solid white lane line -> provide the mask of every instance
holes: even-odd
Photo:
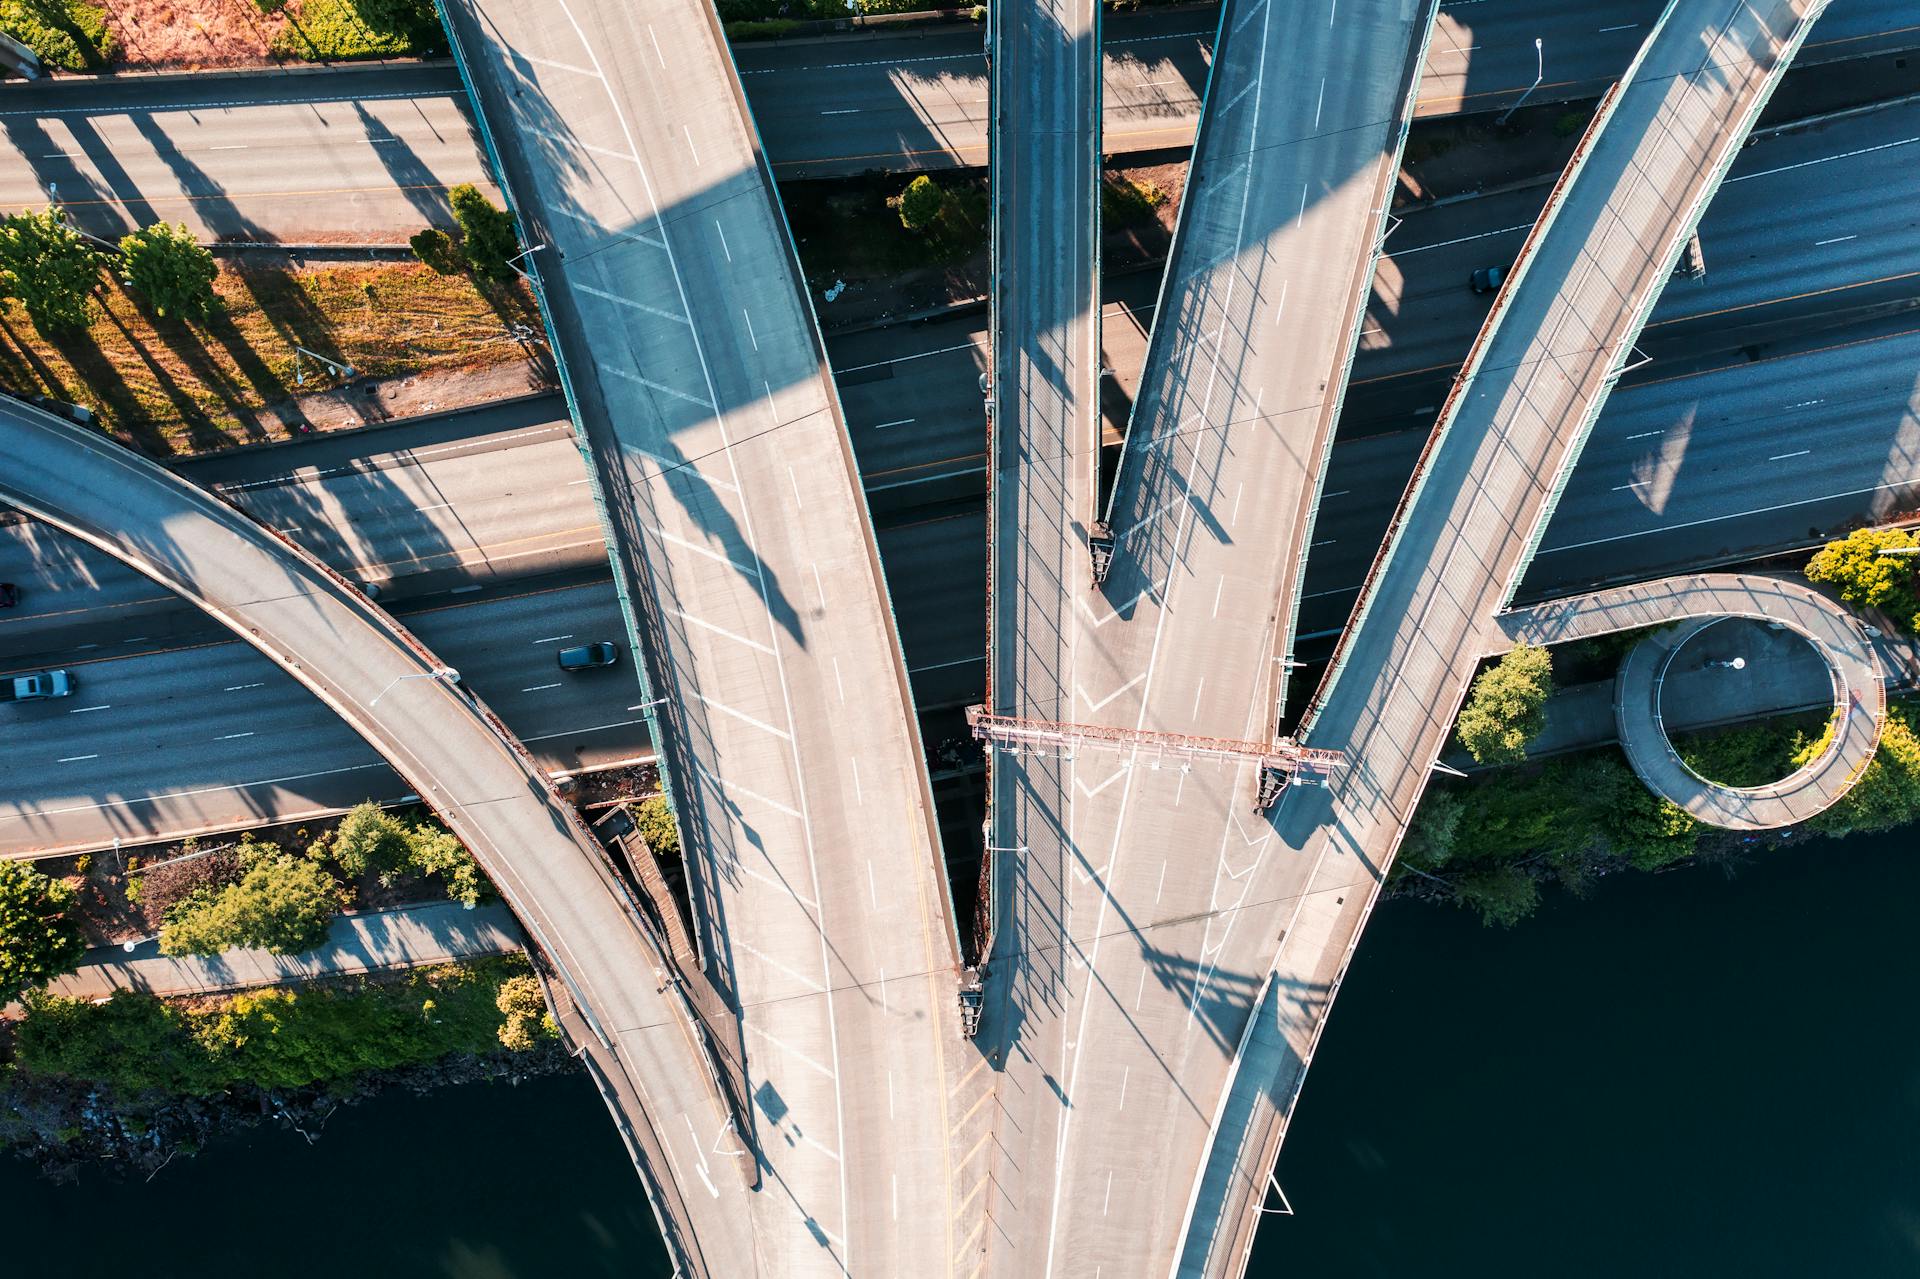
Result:
[[[823,116],[831,116],[860,113],[860,109],[836,109],[834,110],[824,110],[819,113]]]
[[[1637,480],[1627,484],[1613,487],[1610,491],[1615,492],[1623,491],[1647,486],[1651,482],[1648,480]]]
[[[222,735],[215,740],[232,740],[250,737],[255,735],[255,731],[246,731],[242,732]]]
[[[748,334],[754,350],[760,350],[757,340],[757,336],[752,325],[750,313],[747,308],[743,307],[742,312]]]
[[[560,681],[551,683],[526,687],[521,690],[523,692],[542,691],[551,689],[561,687]]]
[[[721,223],[716,219],[714,225],[727,261],[732,263],[731,253]]]
[[[1920,136],[1915,136],[1859,149],[1813,159],[1758,172],[1731,177],[1725,180],[1724,185],[1770,176],[1803,168],[1887,150],[1920,142]]]
[[[696,690],[689,690],[692,696],[704,704],[718,711],[784,740],[791,740],[791,734],[767,722],[726,705]]]
[[[1820,247],[1853,240],[1859,238],[1858,234],[1853,234],[1824,240],[1815,242],[1815,247]]]
[[[689,126],[683,124],[683,131],[691,154],[697,167],[702,166],[698,151],[691,134]]]
[[[918,419],[910,417],[905,419],[900,419],[876,424],[873,429],[885,429],[901,425],[913,424]]]
[[[96,759],[100,756],[95,752],[94,754],[90,754],[59,758],[55,762],[78,762],[88,760]]]
[[[1599,33],[1603,34],[1636,29],[1640,24],[1635,23],[1633,24],[1626,24],[1603,28],[1599,29]]]
[[[1811,451],[1810,449],[1802,449],[1802,450],[1771,456],[1766,460],[1770,461],[1776,461],[1809,455]]]
[[[843,369],[835,369],[836,373],[843,375],[907,361],[959,351],[975,349],[980,343],[972,341],[952,346],[850,367]]]
[[[856,795],[856,803],[864,806],[864,801],[857,756],[850,756],[849,761],[852,767],[852,778]]]
[[[530,643],[537,645],[551,643],[573,638],[572,633],[539,638]]]
[[[1426,245],[1420,245],[1397,250],[1392,256],[1401,257],[1412,254],[1517,232],[1529,231],[1533,224],[1527,223]]]
[[[111,704],[102,704],[98,705],[73,709],[68,711],[69,714],[78,714],[104,710],[111,708]]]

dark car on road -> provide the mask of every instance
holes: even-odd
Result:
[[[576,671],[613,666],[619,661],[620,646],[610,641],[598,641],[592,643],[561,649],[557,655],[558,665],[564,671]]]
[[[1503,282],[1509,269],[1500,265],[1478,269],[1472,272],[1470,278],[1470,285],[1474,293],[1483,294],[1497,290]]]

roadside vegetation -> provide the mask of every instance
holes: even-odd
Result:
[[[445,35],[432,0],[255,0],[261,11],[280,14],[286,20],[271,40],[270,51],[275,57],[300,60],[334,61],[437,54],[446,51]]]
[[[71,885],[42,873],[27,862],[0,859],[0,1006],[76,967],[87,949],[79,917],[77,895]]]
[[[109,25],[106,6],[82,0],[0,0],[0,30],[30,48],[47,66],[70,71],[92,71],[101,69],[114,61],[119,53],[119,42]]]
[[[17,392],[40,394],[91,408],[102,429],[158,457],[284,437],[310,428],[308,396],[326,392],[324,419],[376,420],[378,416],[342,397],[339,369],[351,368],[359,385],[425,373],[461,373],[525,363],[539,316],[523,283],[443,274],[416,263],[347,263],[296,267],[282,260],[218,261],[177,226],[158,225],[125,237],[117,254],[82,238],[55,211],[0,220],[0,381]],[[326,358],[333,366],[300,353],[298,347]]]
[[[645,842],[655,855],[665,860],[677,860],[682,854],[675,816],[663,795],[655,795],[638,802],[631,810],[637,827]]]
[[[429,227],[411,237],[409,243],[417,259],[440,276],[470,272],[488,282],[504,283],[516,277],[510,260],[520,253],[513,215],[495,205],[472,184],[463,183],[449,189],[449,202],[459,235],[458,240],[442,229]]]
[[[1797,831],[1742,833],[1703,827],[1679,807],[1656,797],[1641,784],[1616,746],[1538,761],[1526,760],[1525,745],[1540,730],[1555,661],[1595,678],[1614,666],[1644,631],[1558,650],[1515,650],[1478,677],[1456,729],[1459,740],[1480,762],[1504,765],[1465,779],[1437,778],[1426,790],[1394,865],[1393,880],[1399,889],[1472,908],[1489,924],[1510,925],[1534,912],[1548,883],[1582,893],[1599,877],[1622,870],[1660,870],[1693,859],[1724,860],[1791,840]],[[1675,735],[1674,748],[1698,775],[1732,786],[1757,786],[1786,777],[1827,750],[1834,727],[1832,712],[1819,710],[1704,732]],[[1858,782],[1834,806],[1804,824],[1804,830],[1833,837],[1888,830],[1920,820],[1920,696],[1891,702],[1878,750]],[[1920,608],[1913,558],[1877,554],[1916,545],[1902,530],[1865,530],[1828,544],[1808,564],[1807,577],[1832,586],[1850,605],[1880,609],[1909,627]]]

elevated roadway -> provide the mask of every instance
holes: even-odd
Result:
[[[707,1152],[725,1137],[728,1118],[696,1027],[656,970],[659,953],[593,837],[485,705],[440,678],[441,660],[320,563],[209,495],[95,433],[10,401],[0,401],[0,498],[125,561],[204,610],[294,678],[378,751],[469,847],[559,975],[577,1018],[592,1029],[580,1044],[649,1187],[671,1255],[691,1275],[747,1274],[744,1179],[728,1157]],[[52,707],[8,707],[33,716]]]
[[[908,682],[845,428],[787,230],[714,11],[704,3],[562,0],[540,6],[482,0],[445,9],[522,225],[600,500],[624,611],[660,703],[657,743],[681,828],[705,971],[739,1016],[751,1140],[763,1173],[749,1210],[757,1271],[776,1274],[937,1273],[953,1256],[945,1099],[953,1044],[956,938]]]
[[[1441,418],[1302,728],[1308,744],[1344,751],[1349,762],[1325,787],[1289,787],[1266,823],[1277,855],[1249,869],[1245,900],[1262,903],[1229,940],[1218,962],[1244,979],[1231,1081],[1212,1104],[1214,1139],[1203,1171],[1190,1188],[1181,1275],[1241,1274],[1278,1143],[1336,987],[1485,644],[1481,638],[1511,596],[1582,445],[1685,241],[1821,6],[1818,0],[1729,5],[1722,0],[1673,0],[1621,85],[1604,101],[1514,270]]]
[[[1275,579],[1294,571],[1378,246],[1431,8],[1408,0],[1353,0],[1314,13],[1259,0],[1223,12],[1224,43],[1110,516],[1117,544],[1106,585],[1096,590],[1085,553],[1062,573],[1044,614],[1037,577],[1024,584],[1037,617],[1022,618],[1022,645],[1058,645],[1021,687],[991,686],[996,709],[1025,702],[1034,718],[1236,738],[1259,737],[1273,714],[1268,659],[1276,650]],[[1211,917],[1234,898],[1250,798],[1217,771],[1131,768],[1132,758],[1086,751],[995,753],[992,825],[998,919],[983,1040],[996,1064],[989,1269],[1026,1275],[1158,1272],[1178,1252],[1179,1194],[1200,1164],[1209,1124],[1196,1098],[1222,1081],[1231,1055],[1213,1011],[1224,997],[1210,957],[1221,941]],[[995,547],[996,643],[1005,641],[1007,595]],[[1057,545],[1059,515],[1020,534]],[[1004,803],[1009,776],[1034,796],[1030,806]],[[1052,461],[1040,448],[1023,470]]]

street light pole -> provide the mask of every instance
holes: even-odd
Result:
[[[369,710],[389,691],[401,681],[423,678],[437,678],[452,681],[457,680],[459,674],[456,669],[448,667],[440,667],[429,671],[397,676],[368,703]]]
[[[1509,117],[1515,112],[1540,85],[1544,78],[1543,38],[1535,37],[1534,42],[1537,58],[1536,79],[1512,106],[1497,119],[1496,126],[1504,125]]]
[[[529,279],[528,273],[516,265],[519,259],[547,247],[544,242],[526,248],[505,260],[505,264],[524,279]]]

